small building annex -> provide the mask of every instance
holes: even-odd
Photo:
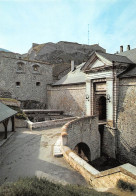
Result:
[[[10,131],[14,131],[15,129],[15,122],[14,115],[18,112],[10,108],[4,104],[0,102],[0,135],[3,140],[3,136],[5,140],[7,137],[7,133]]]
[[[56,82],[51,85],[48,85],[47,93],[48,101],[48,108],[51,109],[60,109],[64,111],[65,113],[66,114],[74,116],[84,116],[85,114],[85,106],[84,108],[85,102],[84,98],[85,96],[85,78],[86,74],[81,70],[85,63],[83,63],[77,66],[74,65],[74,61],[71,61],[71,71],[66,75]]]

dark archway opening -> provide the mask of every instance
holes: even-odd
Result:
[[[106,98],[103,96],[102,95],[99,99],[99,120],[106,120]]]
[[[82,143],[79,143],[75,146],[74,151],[75,153],[83,159],[88,162],[91,160],[91,155],[89,147],[84,143],[80,142]]]

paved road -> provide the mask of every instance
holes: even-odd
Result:
[[[64,184],[69,183],[74,184],[87,185],[85,181],[82,176],[67,164],[63,158],[57,158],[53,157],[53,146],[57,139],[60,134],[60,126],[59,128],[55,128],[44,130],[30,131],[27,129],[18,129],[15,133],[0,149],[0,184],[3,184],[5,182],[9,182],[17,180],[20,177],[32,176],[45,177],[50,180],[60,182]]]

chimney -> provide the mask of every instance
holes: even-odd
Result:
[[[74,60],[71,60],[71,71],[74,71],[75,69]]]
[[[130,45],[127,45],[127,50],[130,50]]]
[[[120,49],[120,53],[123,52],[123,46],[121,44]]]

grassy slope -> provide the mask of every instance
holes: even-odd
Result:
[[[94,190],[86,188],[87,187],[68,185],[64,186],[60,184],[56,184],[48,181],[45,179],[38,179],[37,177],[33,177],[33,178],[23,178],[18,180],[17,182],[3,185],[0,188],[0,196],[113,196],[113,194],[109,193],[104,193],[98,192]]]

